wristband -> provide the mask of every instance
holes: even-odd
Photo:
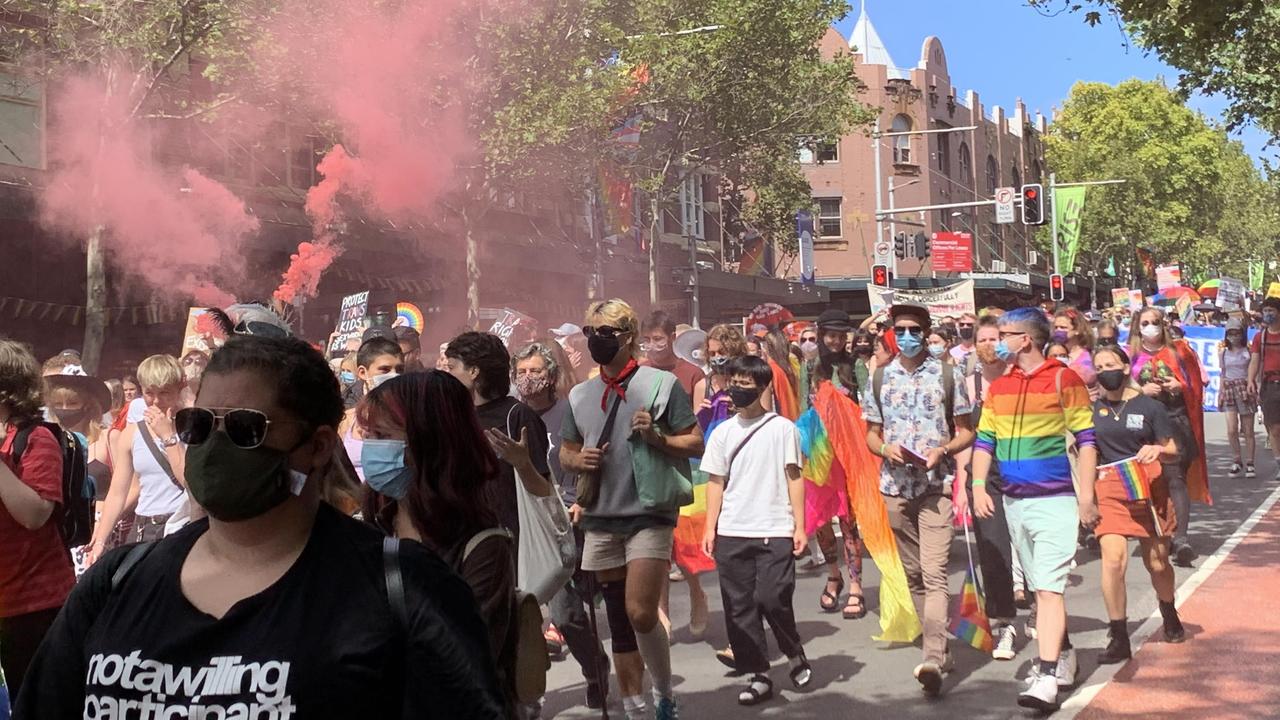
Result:
[[[883,442],[879,450],[879,454],[882,458],[887,457],[885,453],[888,446],[888,442]]]
[[[986,486],[987,482],[986,478],[980,479],[976,478],[971,481],[972,488],[982,488]]]

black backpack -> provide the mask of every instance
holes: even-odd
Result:
[[[94,503],[95,492],[87,472],[87,453],[74,434],[64,430],[55,422],[37,422],[18,429],[13,446],[13,459],[15,467],[19,466],[22,455],[26,448],[30,434],[39,426],[48,429],[59,443],[62,451],[62,492],[63,502],[55,512],[60,534],[66,547],[71,548],[82,546],[88,543],[92,537],[94,521]]]

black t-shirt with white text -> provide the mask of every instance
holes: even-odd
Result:
[[[1155,444],[1173,437],[1173,429],[1165,404],[1144,395],[1137,395],[1127,401],[1114,403],[1103,397],[1094,403],[1094,427],[1100,465],[1121,461],[1133,457],[1143,445]]]
[[[401,563],[409,621],[404,629],[392,614],[385,588],[381,533],[322,504],[308,541],[292,568],[266,589],[235,604],[221,619],[194,608],[180,586],[180,570],[196,540],[208,529],[208,520],[199,521],[157,544],[113,591],[111,581],[127,550],[122,548],[105,556],[88,571],[70,597],[30,667],[15,708],[15,718],[104,718],[139,720],[170,718],[343,718],[500,718],[504,716],[486,633],[469,588],[434,554],[416,542],[401,542]]]

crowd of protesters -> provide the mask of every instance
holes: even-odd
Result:
[[[865,508],[881,505],[923,641],[913,676],[927,695],[941,695],[953,665],[952,546],[957,527],[973,525],[993,659],[1014,660],[1023,634],[1039,654],[1015,701],[1048,712],[1076,682],[1077,660],[1068,630],[1068,575],[1082,542],[1100,548],[1109,640],[1098,661],[1117,664],[1131,657],[1124,585],[1130,540],[1136,540],[1157,596],[1168,642],[1187,637],[1173,604],[1173,565],[1195,561],[1190,503],[1208,500],[1202,404],[1206,375],[1177,324],[1156,307],[1132,313],[1124,346],[1115,315],[1100,319],[1073,308],[1028,307],[936,317],[924,306],[897,304],[857,325],[838,308],[807,321],[689,329],[660,311],[643,318],[624,301],[609,299],[536,341],[511,347],[492,333],[462,332],[424,360],[419,334],[408,328],[370,328],[355,351],[329,360],[260,306],[228,318],[228,340],[210,353],[147,357],[125,378],[91,378],[73,350],[41,362],[19,341],[0,339],[0,665],[18,718],[227,715],[231,708],[278,717],[538,718],[548,656],[568,652],[581,670],[590,709],[615,700],[629,719],[679,717],[671,650],[670,586],[688,587],[693,637],[705,633],[713,604],[701,576],[715,570],[729,643],[713,656],[746,677],[737,702],[752,706],[775,697],[764,625],[771,627],[793,688],[806,688],[824,668],[808,653],[794,613],[797,564],[828,573],[817,606],[855,622],[869,613],[862,583],[864,555],[885,562]],[[1229,319],[1219,356],[1234,475],[1256,476],[1253,418],[1260,407],[1272,450],[1280,454],[1280,300],[1267,299],[1259,316]],[[1130,463],[1144,469],[1146,496],[1135,500],[1113,468]]]

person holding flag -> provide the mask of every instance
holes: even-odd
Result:
[[[1173,534],[1177,521],[1166,478],[1160,477],[1161,460],[1177,456],[1174,430],[1164,404],[1143,394],[1130,379],[1131,363],[1126,353],[1117,346],[1108,346],[1094,352],[1093,362],[1104,393],[1094,404],[1093,417],[1099,466],[1095,489],[1100,520],[1094,531],[1100,542],[1102,557],[1102,588],[1109,621],[1109,644],[1098,657],[1099,664],[1116,664],[1131,658],[1126,612],[1126,574],[1129,552],[1128,539],[1137,539],[1160,605],[1166,642],[1181,643],[1186,636],[1174,604],[1174,572],[1170,563],[1168,537]]]

